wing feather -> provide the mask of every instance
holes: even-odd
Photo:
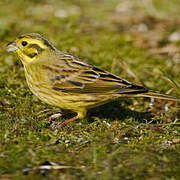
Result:
[[[100,69],[94,66],[86,64],[86,63],[79,61],[79,59],[72,56],[66,55],[64,53],[63,58],[61,54],[61,56],[59,62],[55,64],[51,64],[47,66],[47,65],[42,67],[48,70],[48,77],[50,77],[52,89],[57,90],[55,91],[60,91],[72,93],[82,93],[103,94],[114,94],[112,93],[121,94],[131,94],[144,92],[148,91],[145,88],[131,83],[112,74],[106,71]]]

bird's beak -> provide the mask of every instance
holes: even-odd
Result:
[[[15,41],[10,42],[7,46],[8,47],[7,51],[10,52],[16,51],[18,48],[18,47]]]

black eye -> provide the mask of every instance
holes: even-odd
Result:
[[[26,46],[28,43],[26,41],[22,41],[22,46]]]

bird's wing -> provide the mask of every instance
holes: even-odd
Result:
[[[57,90],[55,91],[60,91],[72,93],[80,93],[103,94],[115,94],[113,93],[122,94],[135,94],[145,92],[147,92],[147,89],[141,86],[136,85],[131,83],[116,76],[108,72],[102,70],[94,66],[86,64],[86,63],[79,61],[79,59],[72,56],[66,55],[64,55],[59,58],[59,63],[57,60],[54,64],[52,63],[48,65],[43,65],[43,69],[44,67],[47,71],[49,79],[50,78],[52,89]]]

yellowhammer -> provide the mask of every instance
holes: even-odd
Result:
[[[100,69],[92,65],[82,62],[77,58],[62,52],[57,49],[44,37],[35,33],[30,33],[21,35],[15,39],[15,40],[8,44],[8,51],[15,51],[24,65],[25,74],[28,85],[31,91],[41,100],[51,105],[70,110],[77,113],[77,116],[63,122],[62,126],[67,124],[72,121],[86,116],[87,109],[101,105],[120,97],[142,97],[142,96],[174,100],[180,101],[180,98],[178,98],[149,90],[146,88],[129,82],[106,71]]]

